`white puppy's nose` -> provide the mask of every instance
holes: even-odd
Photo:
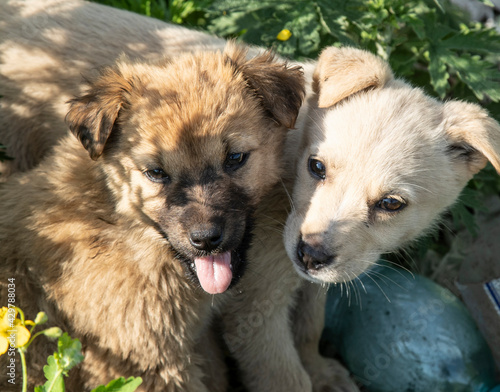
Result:
[[[302,266],[306,270],[318,270],[327,266],[331,264],[335,261],[336,256],[328,253],[321,244],[313,246],[300,239],[297,248],[297,253],[298,259]]]

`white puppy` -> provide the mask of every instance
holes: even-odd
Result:
[[[468,181],[490,161],[500,172],[500,125],[477,105],[458,101],[439,102],[401,80],[395,79],[387,63],[368,52],[350,48],[337,49],[332,47],[322,52],[314,76],[313,88],[316,93],[309,103],[309,117],[298,153],[297,177],[293,194],[294,209],[288,217],[285,233],[286,249],[300,275],[317,282],[341,282],[353,279],[375,263],[381,254],[393,251],[413,240],[431,227],[436,220],[457,198]]]

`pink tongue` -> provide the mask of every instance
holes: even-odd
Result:
[[[198,278],[203,289],[210,294],[216,294],[224,292],[229,286],[232,280],[231,261],[231,252],[229,251],[222,254],[197,258],[194,261]]]

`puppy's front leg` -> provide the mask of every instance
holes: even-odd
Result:
[[[312,391],[311,381],[301,362],[300,358],[294,344],[290,321],[290,312],[294,302],[293,294],[299,280],[294,271],[291,270],[277,276],[277,280],[273,279],[272,274],[269,270],[266,275],[260,275],[253,285],[242,285],[239,294],[234,294],[229,303],[226,303],[223,317],[224,337],[230,351],[237,361],[241,372],[244,385],[251,392],[308,392]]]
[[[298,291],[298,295],[293,314],[293,329],[296,345],[304,366],[311,377],[314,392],[359,392],[358,388],[349,376],[349,372],[337,361],[331,358],[326,358],[320,355],[319,350],[319,343],[324,326],[326,297],[326,289],[317,284],[315,284],[304,280],[301,287]]]

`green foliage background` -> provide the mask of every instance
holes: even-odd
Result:
[[[500,121],[500,36],[496,31],[476,22],[471,22],[466,14],[446,0],[191,0],[97,0],[105,4],[127,9],[164,20],[204,30],[223,37],[235,37],[248,43],[272,48],[283,56],[300,60],[308,58],[315,59],[323,48],[330,45],[351,45],[369,50],[388,60],[397,75],[405,78],[414,85],[421,87],[429,94],[442,99],[461,99],[482,104],[495,118]],[[483,201],[490,195],[500,195],[500,178],[492,167],[488,166],[472,180],[457,204],[452,209],[449,216],[454,223],[454,229],[465,227],[472,233],[476,233],[475,214],[485,208]],[[429,247],[444,256],[450,247],[441,232],[431,237],[423,239],[415,249],[412,257],[422,256]],[[283,29],[291,30],[292,36],[286,41],[277,40],[277,34]],[[487,5],[493,5],[487,0],[480,0]]]

